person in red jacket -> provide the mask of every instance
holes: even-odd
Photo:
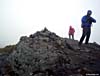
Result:
[[[71,39],[71,35],[73,40],[74,40],[74,36],[75,30],[71,25],[69,28],[69,34],[68,32],[69,36],[69,39]]]

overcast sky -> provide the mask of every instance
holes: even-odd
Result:
[[[81,19],[83,15],[86,15],[87,11],[88,10],[92,10],[93,13],[92,16],[93,17],[96,19],[97,23],[93,23],[91,36],[90,38],[90,42],[96,42],[100,44],[100,38],[99,34],[100,28],[100,13],[99,9],[100,5],[100,0],[0,0],[0,47],[7,45],[14,44],[16,44],[19,40],[21,36],[29,36],[29,35],[41,30],[45,27],[46,27],[52,32],[54,32],[61,37],[67,37],[68,39],[68,34],[69,26],[72,25],[75,29],[75,39],[78,40],[80,39],[82,32],[81,23]]]

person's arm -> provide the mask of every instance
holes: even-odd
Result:
[[[96,20],[95,19],[91,17],[92,22],[96,23]]]
[[[75,32],[75,29],[73,27],[73,32]]]
[[[86,25],[87,21],[86,16],[83,16],[81,20],[81,26],[82,28]]]
[[[87,20],[85,16],[83,16],[81,20],[83,24],[87,22]]]

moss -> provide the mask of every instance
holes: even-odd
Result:
[[[3,48],[0,48],[0,53],[10,53],[15,49],[16,45],[9,45]]]

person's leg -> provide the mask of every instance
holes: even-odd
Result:
[[[74,41],[74,34],[72,34],[72,38]]]
[[[79,45],[81,45],[85,37],[84,33],[83,33],[81,38],[79,42]]]
[[[83,28],[83,32],[79,42],[79,45],[81,45],[86,35],[87,30],[85,29],[87,28]]]
[[[71,35],[69,33],[69,39],[71,39]]]
[[[88,31],[86,37],[85,44],[88,44],[91,32],[91,28],[88,28]]]

